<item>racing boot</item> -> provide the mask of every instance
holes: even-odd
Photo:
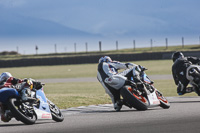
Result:
[[[192,87],[187,87],[186,89],[186,93],[189,93],[194,92],[194,88]]]
[[[199,97],[200,95],[200,84],[198,87],[194,87],[195,94],[196,92]]]
[[[120,100],[116,101],[116,103],[114,104],[114,108],[118,113],[121,109],[123,104],[121,100]]]
[[[4,107],[2,103],[0,103],[0,111],[1,117],[1,121],[6,122],[10,121],[8,120],[10,119],[7,119],[5,115],[5,111]]]
[[[1,121],[5,122],[9,122],[10,121],[12,117],[11,116],[11,112],[8,110],[6,110],[4,114],[1,115]]]

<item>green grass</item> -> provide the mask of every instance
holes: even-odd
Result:
[[[65,65],[47,66],[42,66],[24,67],[6,68],[0,68],[0,72],[9,71],[13,76],[21,78],[30,77],[34,78],[35,79],[53,78],[68,78],[85,77],[92,77],[96,76],[97,70],[97,64],[86,64],[84,65]]]
[[[25,67],[5,68],[0,68],[0,73],[7,71],[11,73],[14,76],[20,78],[25,78],[30,77],[34,79],[56,78],[68,78],[87,77],[96,77],[97,71],[97,65],[99,64],[84,64],[80,65],[66,65],[46,66],[41,66]],[[171,69],[172,61],[170,60],[157,60],[155,61],[136,61],[131,63],[133,63],[142,65],[148,68],[147,74],[151,75],[166,74],[171,74]]]
[[[51,84],[51,83],[44,86],[44,90],[46,94],[47,97],[61,108],[65,108],[81,106],[94,105],[100,104],[111,103],[111,101],[109,97],[105,92],[103,87],[102,87],[100,83],[96,82],[77,82],[75,83],[63,83]]]
[[[155,80],[154,87],[155,87],[160,91],[161,91],[164,96],[167,97],[179,96],[177,93],[177,87],[174,82],[172,78],[171,80]],[[194,92],[186,94],[183,96],[196,96],[198,95]]]
[[[58,105],[58,107],[62,108],[63,109],[73,107],[83,106],[94,105],[103,104],[112,103],[110,97],[106,94],[104,89],[99,82],[88,82],[86,83],[80,82],[78,83],[61,83],[53,84],[51,83],[44,86],[44,90],[46,94],[47,97],[53,102]],[[176,87],[173,80],[155,80],[154,86],[160,91],[162,92],[162,93],[165,97],[178,96],[176,92]],[[197,96],[196,93],[189,93],[191,94],[187,94],[184,96]]]
[[[44,90],[48,98],[58,105],[61,109],[72,107],[92,105],[100,104],[111,103],[111,99],[109,97],[105,92],[104,88],[102,87],[100,83],[96,82],[92,82],[88,81],[89,82],[81,82],[59,83],[48,83],[44,86]],[[83,65],[68,65],[46,66],[41,66],[27,67],[5,68],[0,68],[0,72],[6,71],[11,72],[13,76],[17,77],[22,78],[30,77],[35,79],[58,78],[66,78],[89,77],[96,77],[97,71],[97,64],[85,64]],[[171,60],[156,60],[152,61],[141,61],[131,62],[145,66],[149,70],[145,72],[149,75],[162,75],[171,74],[171,70],[172,62]],[[176,87],[174,83],[173,79],[169,80],[154,80],[155,82],[154,86],[163,93],[164,96],[178,96],[176,92]],[[188,96],[196,96],[195,93],[185,95]]]

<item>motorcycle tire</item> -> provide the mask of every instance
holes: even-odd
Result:
[[[25,114],[20,111],[21,109],[19,105],[21,103],[17,102],[17,99],[15,98],[10,98],[8,102],[7,103],[8,107],[10,110],[12,114],[15,118],[17,120],[19,120],[25,124],[30,125],[35,123],[37,119],[37,117],[35,113],[34,112],[32,117],[31,117]]]
[[[166,109],[170,108],[170,104],[167,99],[163,96],[162,95],[157,89],[156,92],[158,98],[160,102],[160,107],[164,108],[162,109]]]
[[[141,96],[145,101],[146,102],[143,102],[140,100],[139,99],[137,96],[129,91],[128,86],[125,86],[121,88],[120,93],[122,97],[123,97],[126,102],[128,102],[128,104],[135,108],[135,109],[143,111],[148,109],[148,103],[147,105],[148,101],[146,100],[147,99]]]
[[[55,104],[48,100],[49,106],[51,111],[52,117],[53,120],[57,122],[62,122],[64,120],[64,116],[62,114],[60,110]]]
[[[196,87],[195,88],[195,92],[199,97],[200,95],[200,86]]]

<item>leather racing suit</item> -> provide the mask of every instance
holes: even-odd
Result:
[[[190,65],[199,63],[200,59],[196,57],[185,57],[181,58],[178,58],[174,63],[172,66],[172,73],[175,84],[179,87],[177,87],[177,93],[180,95],[184,95],[182,94],[188,93],[193,91],[193,88],[186,88],[189,83],[189,80],[188,80],[186,75],[187,71],[187,69]]]
[[[123,87],[127,79],[131,78],[130,77],[129,75],[133,75],[133,70],[132,68],[137,65],[130,63],[122,63],[117,61],[114,61],[110,62],[102,62],[98,64],[98,69],[97,78],[102,85],[105,89],[106,93],[110,96],[113,104],[115,104],[119,99],[120,101],[120,88]],[[126,69],[120,73],[117,71],[121,69]]]

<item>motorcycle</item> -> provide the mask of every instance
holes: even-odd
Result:
[[[147,69],[144,70],[142,70],[139,76],[141,76],[140,77],[139,81],[134,81],[134,80],[133,76],[130,81],[132,83],[129,85],[125,85],[125,86],[121,88],[120,93],[123,98],[125,105],[128,105],[128,107],[132,107],[138,110],[146,110],[150,107],[160,106],[161,107],[165,109],[167,109],[170,107],[170,103],[168,101],[163,95],[161,92],[156,89],[153,85],[153,80],[152,82],[144,71],[147,70]]]
[[[198,95],[199,97],[200,95],[200,66],[198,65],[191,65],[187,68],[186,72],[186,76],[189,81],[189,85],[190,84],[196,89],[194,90]]]
[[[44,84],[42,84],[42,88],[38,89],[31,90],[30,88],[25,88],[21,91],[23,91],[27,94],[26,95],[34,99],[37,99],[37,101],[24,101],[23,102],[22,97],[10,97],[6,105],[9,112],[7,115],[9,115],[10,118],[14,118],[13,117],[17,120],[22,122],[25,124],[29,124],[27,125],[33,124],[39,119],[52,119],[57,122],[61,122],[65,119],[64,118],[59,108],[45,96],[43,89]]]

